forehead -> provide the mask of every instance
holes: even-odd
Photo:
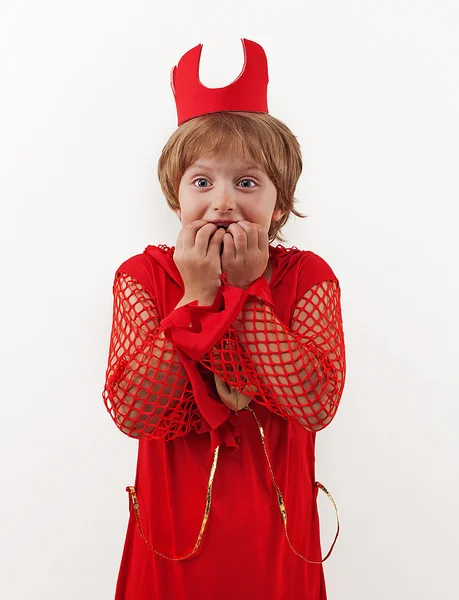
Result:
[[[264,173],[262,166],[249,157],[233,156],[223,156],[201,157],[199,158],[189,166],[189,169],[210,169],[222,171],[256,170]]]

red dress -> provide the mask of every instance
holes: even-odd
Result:
[[[129,491],[129,522],[114,600],[278,600],[283,599],[326,600],[316,496],[314,453],[316,432],[329,424],[336,413],[345,382],[345,356],[338,280],[327,263],[311,251],[269,246],[273,274],[269,283],[261,276],[246,291],[229,285],[225,273],[213,306],[198,306],[196,301],[175,309],[183,295],[183,281],[173,259],[174,247],[148,246],[144,252],[127,260],[115,271],[113,325],[103,399],[119,430],[140,441],[135,485]],[[235,389],[253,398],[248,408],[234,413],[222,402],[215,388],[214,373]],[[281,492],[288,517],[286,532],[272,475]]]

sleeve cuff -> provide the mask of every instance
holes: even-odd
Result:
[[[191,302],[171,312],[168,316],[161,320],[160,325],[166,338],[188,355],[192,360],[199,361],[222,338],[225,332],[236,319],[249,295],[259,297],[273,308],[273,301],[269,284],[264,277],[259,277],[246,290],[229,285],[223,284],[219,289],[212,305],[198,307],[197,300]]]

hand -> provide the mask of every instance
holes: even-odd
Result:
[[[242,220],[237,223],[231,223],[223,237],[223,252],[221,256],[221,265],[222,271],[227,273],[228,280],[233,286],[245,289],[265,272],[269,259],[269,250],[268,231],[259,224]]]
[[[220,249],[225,229],[218,229],[216,225],[204,220],[197,220],[187,224],[179,233],[173,257],[175,263],[182,277],[186,296],[192,297],[210,296],[216,293],[218,288],[221,284],[221,270]]]
[[[237,411],[244,408],[252,401],[251,397],[239,392],[234,388],[229,385],[214,373],[214,378],[218,394],[223,403],[232,410]]]
[[[213,374],[218,394],[223,403],[232,410],[237,411],[243,409],[252,401],[252,397],[245,394],[237,390],[214,373]],[[235,352],[236,348],[231,344],[231,352],[225,351],[216,355],[215,360],[215,365],[219,372],[224,371],[234,372],[235,368],[239,373],[241,370],[241,365],[232,363],[231,356]],[[257,390],[255,386],[246,384],[244,391],[249,387],[252,393],[256,394]],[[226,342],[225,348],[229,348],[229,343]],[[246,379],[243,375],[242,379],[245,383]]]

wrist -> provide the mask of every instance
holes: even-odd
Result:
[[[241,289],[246,289],[251,285],[249,284],[245,284],[237,282],[233,282],[229,279],[227,279],[227,282],[226,282],[228,286],[235,287]]]
[[[197,300],[198,302],[198,306],[208,306],[213,304],[217,293],[217,291],[213,292],[193,292],[186,289],[184,295],[179,303],[176,308]]]

